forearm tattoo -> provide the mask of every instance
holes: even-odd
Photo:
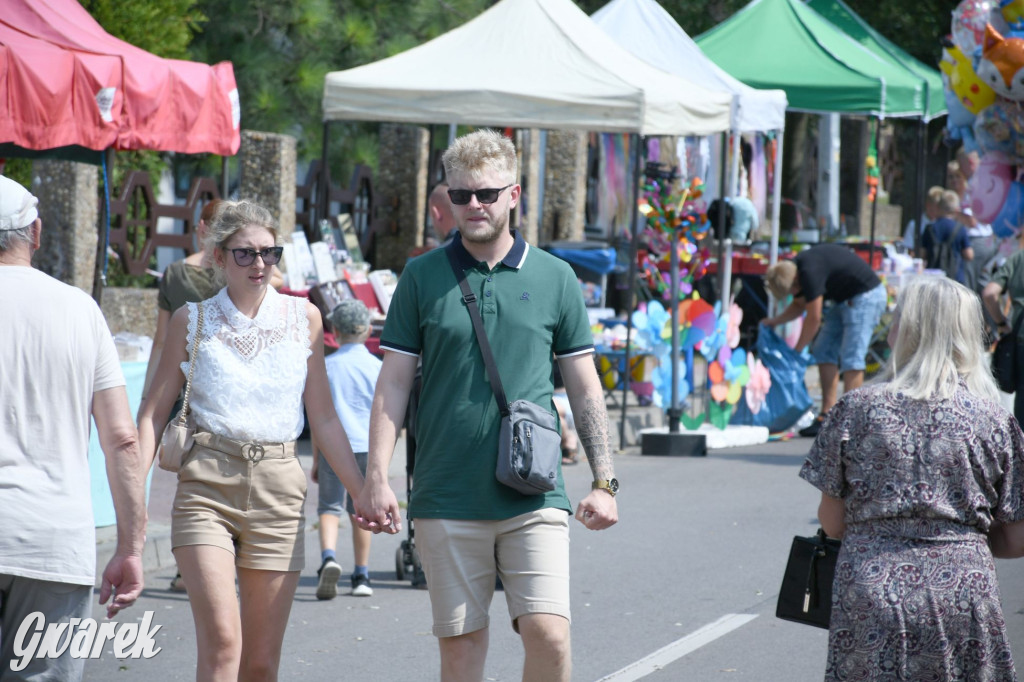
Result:
[[[606,480],[614,477],[614,472],[610,444],[607,411],[603,400],[586,397],[581,415],[574,415],[579,438],[584,450],[595,479]]]

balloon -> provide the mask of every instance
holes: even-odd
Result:
[[[1018,107],[1017,103],[1007,100],[997,100],[994,104],[979,113],[973,127],[976,140],[980,148],[985,152],[1000,152],[1010,164],[1024,164],[1024,111]]]
[[[1011,31],[1019,31],[1024,30],[1024,0],[1002,0],[1000,3],[1002,16],[1007,23]]]
[[[992,221],[992,228],[995,235],[1002,238],[1013,235],[1024,223],[1024,186],[1019,182],[1012,182],[1008,194],[1001,211]]]
[[[976,71],[979,78],[993,89],[1000,96],[1016,101],[1024,100],[1024,83],[1020,77],[1020,72],[1024,65],[1024,39],[1020,38],[1003,36],[991,26],[987,26],[982,47],[982,57],[978,64]]]
[[[984,37],[986,24],[990,24],[1004,34],[1009,28],[1000,11],[998,0],[963,0],[952,13],[952,35],[954,43],[968,56],[974,56],[976,48],[980,46]]]
[[[1001,155],[994,153],[988,153],[983,156],[978,167],[970,181],[971,208],[976,218],[983,223],[991,223],[1002,209],[1010,190],[1010,186],[1013,180],[1012,168]]]
[[[939,67],[943,75],[943,81],[948,93],[952,93],[954,99],[958,102],[960,110],[965,112],[971,119],[965,121],[963,114],[956,112],[955,125],[967,125],[973,120],[973,116],[992,104],[996,97],[995,91],[984,81],[976,73],[970,59],[956,46],[944,48]],[[954,112],[950,110],[950,118],[954,118]]]

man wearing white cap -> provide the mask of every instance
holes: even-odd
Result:
[[[18,183],[0,175],[0,320],[0,364],[3,380],[0,398],[0,529],[0,680],[81,680],[85,660],[66,647],[60,656],[28,659],[18,653],[18,632],[28,617],[36,624],[40,613],[46,625],[72,622],[91,617],[91,597],[95,576],[95,533],[89,482],[88,445],[91,415],[96,421],[117,517],[117,549],[103,572],[100,604],[113,597],[106,609],[108,618],[135,602],[143,587],[142,561],[146,515],[143,468],[123,376],[111,335],[99,308],[88,295],[31,267],[31,256],[39,245],[41,228],[35,197]]]

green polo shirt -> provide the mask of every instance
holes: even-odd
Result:
[[[1012,304],[1010,320],[1011,325],[1016,324],[1018,317],[1024,313],[1024,249],[1011,255],[999,269],[993,274],[991,281],[999,285],[1003,291],[1010,297]],[[1022,324],[1021,329],[1018,333],[1018,341],[1024,341],[1024,324]]]
[[[497,445],[501,418],[469,316],[445,250],[435,249],[410,261],[403,272],[390,305],[380,344],[382,350],[422,357],[422,386],[416,420],[416,445],[414,479],[408,513],[409,517],[489,520],[504,519],[548,507],[571,510],[560,472],[554,492],[527,497],[499,483],[495,478]],[[566,262],[531,246],[516,232],[514,245],[493,271],[466,252],[459,235],[446,248],[453,248],[477,300],[508,401],[526,399],[546,407],[553,413],[553,364],[555,358],[593,352],[593,339],[578,280]]]

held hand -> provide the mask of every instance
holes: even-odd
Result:
[[[376,486],[367,483],[363,488],[355,504],[356,512],[356,522],[362,529],[378,533],[398,534],[401,530],[401,515],[398,503],[393,491],[388,485]]]
[[[144,584],[143,571],[141,557],[115,555],[109,562],[103,572],[99,601],[101,605],[106,603],[113,594],[113,598],[107,609],[107,617],[112,618],[121,610],[134,604],[141,593]]]
[[[617,503],[616,498],[603,490],[592,490],[579,504],[575,516],[577,520],[590,530],[602,530],[610,527],[618,521]]]

